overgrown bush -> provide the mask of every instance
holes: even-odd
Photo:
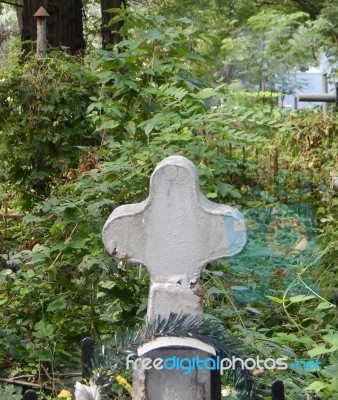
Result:
[[[93,134],[93,128],[85,117],[87,108],[90,103],[90,98],[98,91],[95,77],[85,65],[65,53],[53,51],[45,59],[38,61],[32,53],[23,64],[18,61],[8,69],[1,72],[0,79],[0,132],[2,143],[0,151],[1,157],[1,182],[8,182],[19,191],[23,199],[28,205],[35,201],[43,199],[58,182],[62,176],[66,175],[68,169],[77,166],[81,157],[84,153],[83,148],[100,143],[98,134]]]
[[[335,153],[325,146],[333,146],[336,132],[336,118],[323,122],[314,114],[298,117],[285,115],[261,94],[254,97],[238,87],[204,82],[194,75],[194,64],[205,62],[198,50],[203,38],[197,35],[187,20],[176,20],[171,24],[161,16],[150,17],[122,12],[113,22],[124,20],[122,35],[129,34],[113,51],[99,51],[92,69],[73,60],[70,56],[54,53],[40,63],[33,60],[6,73],[0,92],[3,145],[0,149],[8,181],[22,193],[29,186],[38,194],[38,183],[45,180],[49,193],[45,200],[33,205],[21,223],[7,233],[15,233],[4,257],[8,264],[0,272],[0,306],[3,317],[0,323],[0,352],[3,376],[12,377],[22,374],[43,375],[46,370],[52,379],[46,378],[56,393],[65,383],[60,372],[79,370],[79,341],[86,336],[92,336],[99,343],[111,338],[119,328],[132,326],[145,316],[149,276],[144,267],[115,261],[104,251],[100,232],[110,212],[118,205],[139,202],[146,198],[150,175],[157,163],[169,155],[180,154],[190,158],[199,168],[202,191],[213,201],[234,204],[245,210],[277,207],[282,201],[289,205],[299,190],[299,180],[304,172],[304,164],[320,156],[320,150],[328,152],[323,157],[329,164]],[[314,273],[308,265],[295,267],[295,280],[285,286],[283,270],[278,274],[271,270],[273,283],[266,302],[252,301],[242,304],[236,301],[232,287],[238,278],[243,288],[249,278],[235,276],[229,266],[222,262],[207,267],[205,275],[205,311],[220,319],[233,334],[239,336],[264,356],[321,357],[324,371],[305,374],[290,370],[279,376],[274,370],[256,379],[263,392],[275,377],[283,377],[290,397],[301,399],[307,385],[323,399],[333,398],[338,391],[333,377],[336,372],[337,336],[333,329],[335,310],[328,293],[312,293],[304,277]],[[320,229],[329,229],[320,251],[326,255],[337,232],[333,215],[322,221],[327,210],[332,210],[334,192],[320,182],[322,163],[309,181],[315,191],[305,190],[298,202],[310,200],[319,211]],[[279,144],[283,170],[284,194],[280,194],[279,187],[266,165],[258,165],[254,150],[259,148],[259,157],[263,157],[275,144]],[[309,159],[300,157],[297,147],[316,122],[328,128],[327,142],[316,136],[318,155],[312,155],[312,146],[307,147]],[[331,250],[318,282],[330,286],[335,274],[331,262],[333,255]],[[39,150],[44,154],[45,169],[40,171],[34,159]],[[307,295],[291,295],[291,289],[297,284],[304,285]],[[291,162],[290,154],[297,159],[297,169]],[[126,396],[120,386],[115,396]]]

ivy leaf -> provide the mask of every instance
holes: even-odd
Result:
[[[128,121],[127,126],[126,124],[126,129],[128,133],[132,136],[134,136],[136,132],[136,125],[134,121]]]
[[[40,321],[34,325],[34,328],[36,331],[32,333],[35,337],[40,339],[47,338],[53,335],[54,330],[53,325],[49,324],[47,324],[43,321],[42,320]]]
[[[299,296],[294,296],[289,299],[291,303],[295,303],[309,300],[317,297],[313,295],[307,295],[309,296],[303,295],[297,295]]]
[[[335,308],[335,305],[331,303],[327,302],[322,302],[320,303],[319,303],[316,309],[319,310],[333,308]]]
[[[317,393],[321,390],[328,386],[327,385],[321,381],[315,381],[305,388],[305,390],[311,391],[315,391]]]
[[[216,183],[218,190],[222,197],[226,197],[228,195],[232,196],[234,198],[240,198],[242,197],[239,191],[234,188],[234,186],[218,181]]]
[[[14,272],[10,269],[5,269],[1,271],[0,270],[0,274],[4,276],[7,276],[12,274]]]
[[[105,121],[101,124],[100,129],[103,130],[108,129],[112,129],[116,128],[119,124],[119,122],[114,120],[108,120],[106,121]]]
[[[334,346],[338,346],[338,332],[334,332],[336,333],[331,333],[324,336],[323,337],[324,340],[328,343]]]
[[[338,349],[338,345],[333,346],[330,348],[329,349],[324,346],[326,345],[319,345],[313,349],[308,351],[309,356],[312,358],[316,357],[316,356],[328,353],[331,353],[337,350]]]
[[[42,220],[42,218],[35,216],[31,214],[26,215],[23,219],[23,221],[27,224],[41,222]]]
[[[81,272],[88,270],[89,270],[95,266],[96,267],[100,267],[101,261],[101,260],[91,255],[85,255],[82,260],[78,267]]]

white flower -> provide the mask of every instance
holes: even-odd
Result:
[[[91,382],[90,380],[90,386],[85,385],[78,382],[76,382],[75,387],[75,400],[101,400],[101,395],[100,397],[99,389],[92,380]]]

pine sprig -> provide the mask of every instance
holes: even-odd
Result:
[[[239,358],[243,360],[246,358],[240,355],[243,351],[243,346],[237,339],[226,333],[223,326],[215,319],[201,319],[200,317],[182,313],[170,313],[168,317],[166,318],[159,315],[155,318],[147,321],[146,327],[138,325],[133,329],[128,329],[123,331],[117,332],[112,343],[108,346],[103,346],[100,353],[93,362],[94,367],[93,372],[93,377],[99,386],[108,386],[113,376],[125,370],[127,356],[137,359],[137,348],[159,337],[187,337],[196,339],[214,348],[217,354],[221,359],[226,358],[232,360],[233,357]],[[235,363],[234,368],[228,369],[225,375],[238,392],[239,398],[248,400],[254,398],[253,380],[250,371],[241,368],[239,364]]]
[[[147,323],[147,327],[144,339],[147,342],[156,337],[166,337],[170,336],[181,337],[188,337],[196,339],[215,348],[216,353],[221,359],[226,358],[231,359],[234,357],[245,360],[245,357],[239,355],[243,345],[236,339],[230,335],[226,334],[223,326],[216,319],[202,319],[197,316],[192,316],[188,314],[182,314],[170,313],[168,319],[164,318],[159,315],[154,320]],[[235,363],[235,369],[227,369],[227,376],[237,390],[244,396],[250,400],[253,390],[253,380],[249,371],[245,369],[241,369],[239,365]]]

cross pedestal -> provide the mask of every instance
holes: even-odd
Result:
[[[201,360],[214,359],[216,355],[215,350],[210,346],[192,338],[161,337],[156,339],[151,342],[146,344],[138,349],[138,354],[142,360],[151,359],[154,364],[154,360],[159,359],[168,360],[168,369],[159,369],[152,368],[146,371],[136,365],[134,366],[133,381],[133,399],[144,400],[171,400],[175,399],[194,400],[221,400],[220,379],[219,372],[215,370],[211,371],[201,370],[189,360],[196,359]],[[183,363],[179,369],[176,367]]]
[[[207,264],[218,259],[235,255],[244,248],[246,241],[246,230],[243,216],[238,210],[232,207],[211,202],[200,191],[197,169],[191,161],[182,156],[172,156],[163,160],[155,169],[150,180],[149,197],[141,203],[121,206],[115,209],[109,217],[103,229],[103,241],[108,252],[119,259],[144,264],[149,271],[151,280],[147,312],[148,322],[160,315],[165,318],[171,313],[184,313],[202,318],[202,307],[203,291],[199,284],[201,270]],[[210,381],[210,371],[198,371],[199,376],[192,378],[186,375],[180,379],[170,375],[168,371],[162,370],[157,372],[142,371],[143,377],[148,376],[147,385],[150,389],[160,379],[159,375],[163,374],[163,381],[168,380],[168,387],[160,397],[158,390],[153,394],[149,393],[136,399],[157,400],[172,399],[196,400],[196,390],[193,383],[202,380]],[[212,348],[206,352],[203,342],[197,346],[184,348],[184,353],[193,355],[199,352],[212,355]],[[180,398],[180,383],[183,378],[186,394]],[[206,388],[206,395],[200,399],[211,399],[211,391]],[[162,350],[155,348],[149,352],[158,356]],[[182,346],[179,346],[178,354],[182,352]],[[171,352],[175,347],[169,346]],[[163,351],[167,355],[167,350]]]

